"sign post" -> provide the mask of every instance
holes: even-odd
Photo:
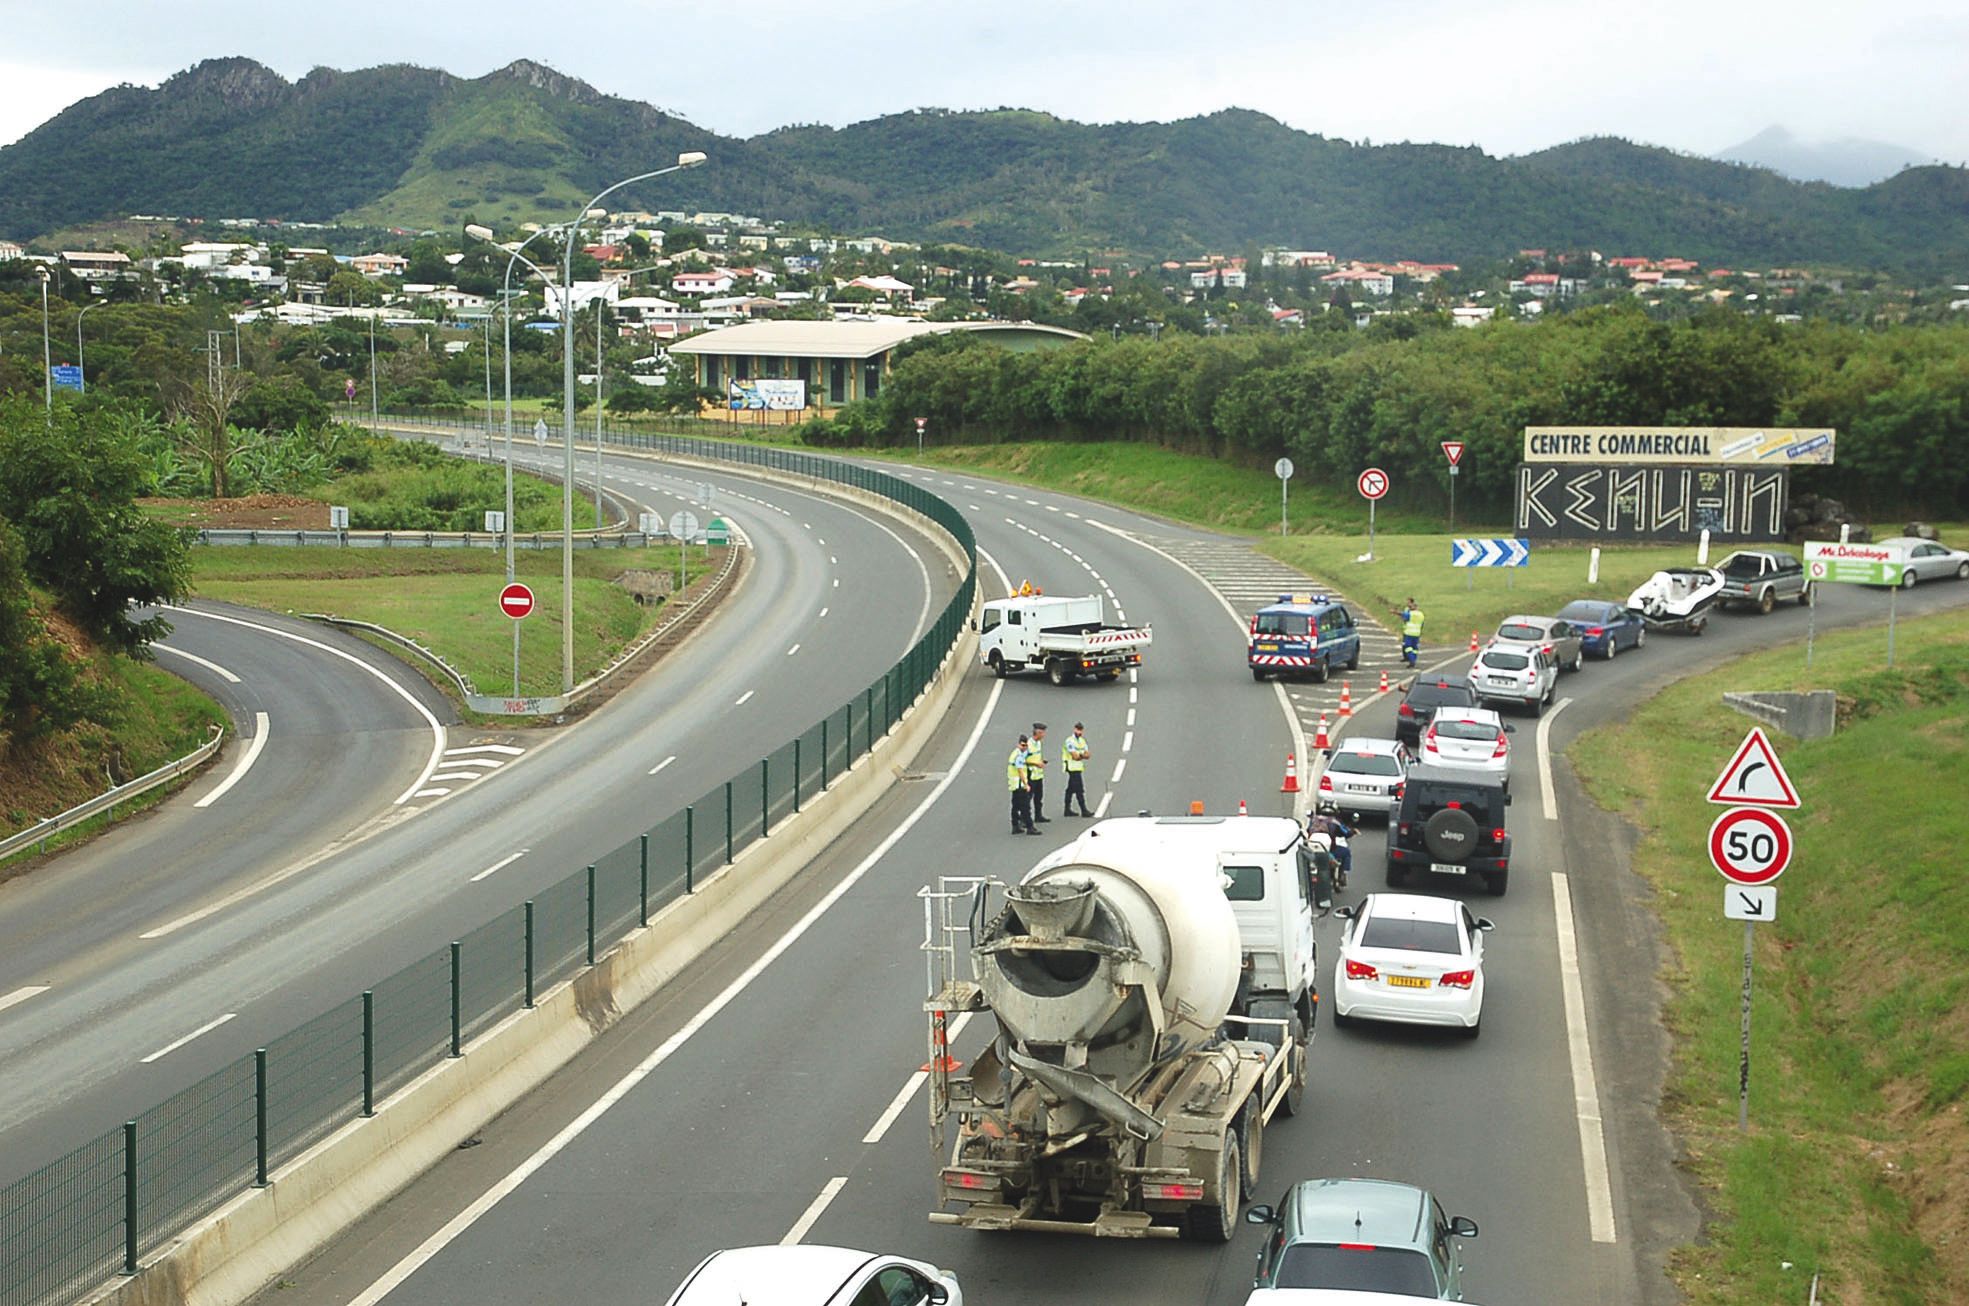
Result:
[[[1371,467],[1362,471],[1357,479],[1357,491],[1368,500],[1369,508],[1368,533],[1368,547],[1363,560],[1372,562],[1374,556],[1375,518],[1375,508],[1377,501],[1387,493],[1390,486],[1388,474],[1378,467]]]
[[[917,439],[919,458],[922,454],[924,438],[927,422],[927,417],[915,417],[914,423]]]
[[[1454,510],[1456,481],[1459,471],[1460,460],[1465,448],[1464,442],[1458,441],[1441,441],[1440,445],[1448,461],[1449,487],[1449,526],[1453,531],[1455,519]]]
[[[1287,519],[1287,490],[1289,481],[1294,472],[1294,465],[1289,458],[1281,457],[1275,462],[1274,471],[1281,484],[1281,536],[1289,534]]]
[[[518,699],[520,695],[520,637],[521,621],[534,610],[535,598],[530,588],[522,583],[510,582],[500,591],[498,603],[501,612],[512,619],[513,639],[513,698]]]
[[[1855,543],[1843,539],[1838,542],[1805,542],[1804,551],[1809,578],[1814,582],[1823,581],[1890,587],[1886,667],[1893,667],[1897,616],[1897,598],[1907,559],[1901,546],[1869,543]]]
[[[544,447],[548,430],[544,417],[536,419],[533,429],[533,434],[537,447]]]
[[[671,515],[668,524],[670,534],[679,541],[680,549],[680,580],[678,590],[680,597],[688,587],[688,547],[699,531],[699,521],[695,514],[688,510],[679,510]]]

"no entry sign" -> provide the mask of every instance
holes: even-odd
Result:
[[[1361,472],[1357,481],[1357,487],[1360,494],[1368,500],[1377,500],[1385,495],[1389,488],[1389,478],[1385,471],[1376,467],[1371,467]]]
[[[535,600],[533,593],[528,586],[516,582],[506,585],[501,591],[499,597],[499,606],[502,613],[510,618],[517,620],[527,617],[534,610]]]

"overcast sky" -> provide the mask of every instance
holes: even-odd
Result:
[[[1870,137],[1958,163],[1969,159],[1969,12],[1962,0],[1476,0],[1395,0],[1339,5],[1317,0],[962,0],[751,0],[734,5],[630,0],[576,7],[483,0],[459,6],[362,1],[303,6],[212,0],[190,9],[142,0],[0,0],[0,143],[12,142],[75,101],[122,82],[152,85],[204,58],[245,54],[294,80],[318,65],[349,69],[406,61],[474,78],[522,56],[541,61],[613,95],[649,102],[722,134],[751,135],[793,122],[849,123],[913,107],[1030,107],[1085,121],[1168,120],[1235,106],[1259,110],[1301,129],[1351,140],[1444,142],[1513,155],[1586,135],[1611,134],[1697,153],[1716,152],[1776,123],[1806,138]]]

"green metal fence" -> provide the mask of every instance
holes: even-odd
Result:
[[[964,627],[976,587],[976,543],[966,520],[942,498],[886,473],[796,451],[618,430],[605,434],[608,443],[747,466],[768,467],[881,495],[931,518],[958,541],[969,561],[966,577],[929,631],[880,678],[800,734],[632,840],[448,946],[412,964],[80,1148],[0,1189],[0,1306],[42,1306],[71,1299],[116,1272],[134,1273],[146,1253],[348,1121],[372,1113],[377,1103],[469,1044],[473,1037],[593,962],[670,901],[690,893],[751,843],[806,806],[889,730],[925,688]]]

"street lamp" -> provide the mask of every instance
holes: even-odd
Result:
[[[77,326],[78,361],[77,368],[81,394],[86,394],[86,373],[82,322],[87,312],[103,305],[97,302],[83,306],[78,313]]]
[[[568,224],[564,250],[561,292],[561,334],[564,347],[564,431],[564,517],[562,609],[563,643],[562,674],[564,695],[574,688],[572,574],[573,533],[572,528],[572,488],[574,477],[574,399],[573,294],[572,257],[574,243],[582,220],[590,215],[602,199],[624,187],[705,163],[706,157],[702,151],[680,152],[674,165],[625,178],[604,189],[582,206]]]
[[[51,420],[52,413],[52,363],[49,326],[48,288],[51,275],[46,265],[38,265],[37,270],[41,284],[44,352],[44,409]]]

